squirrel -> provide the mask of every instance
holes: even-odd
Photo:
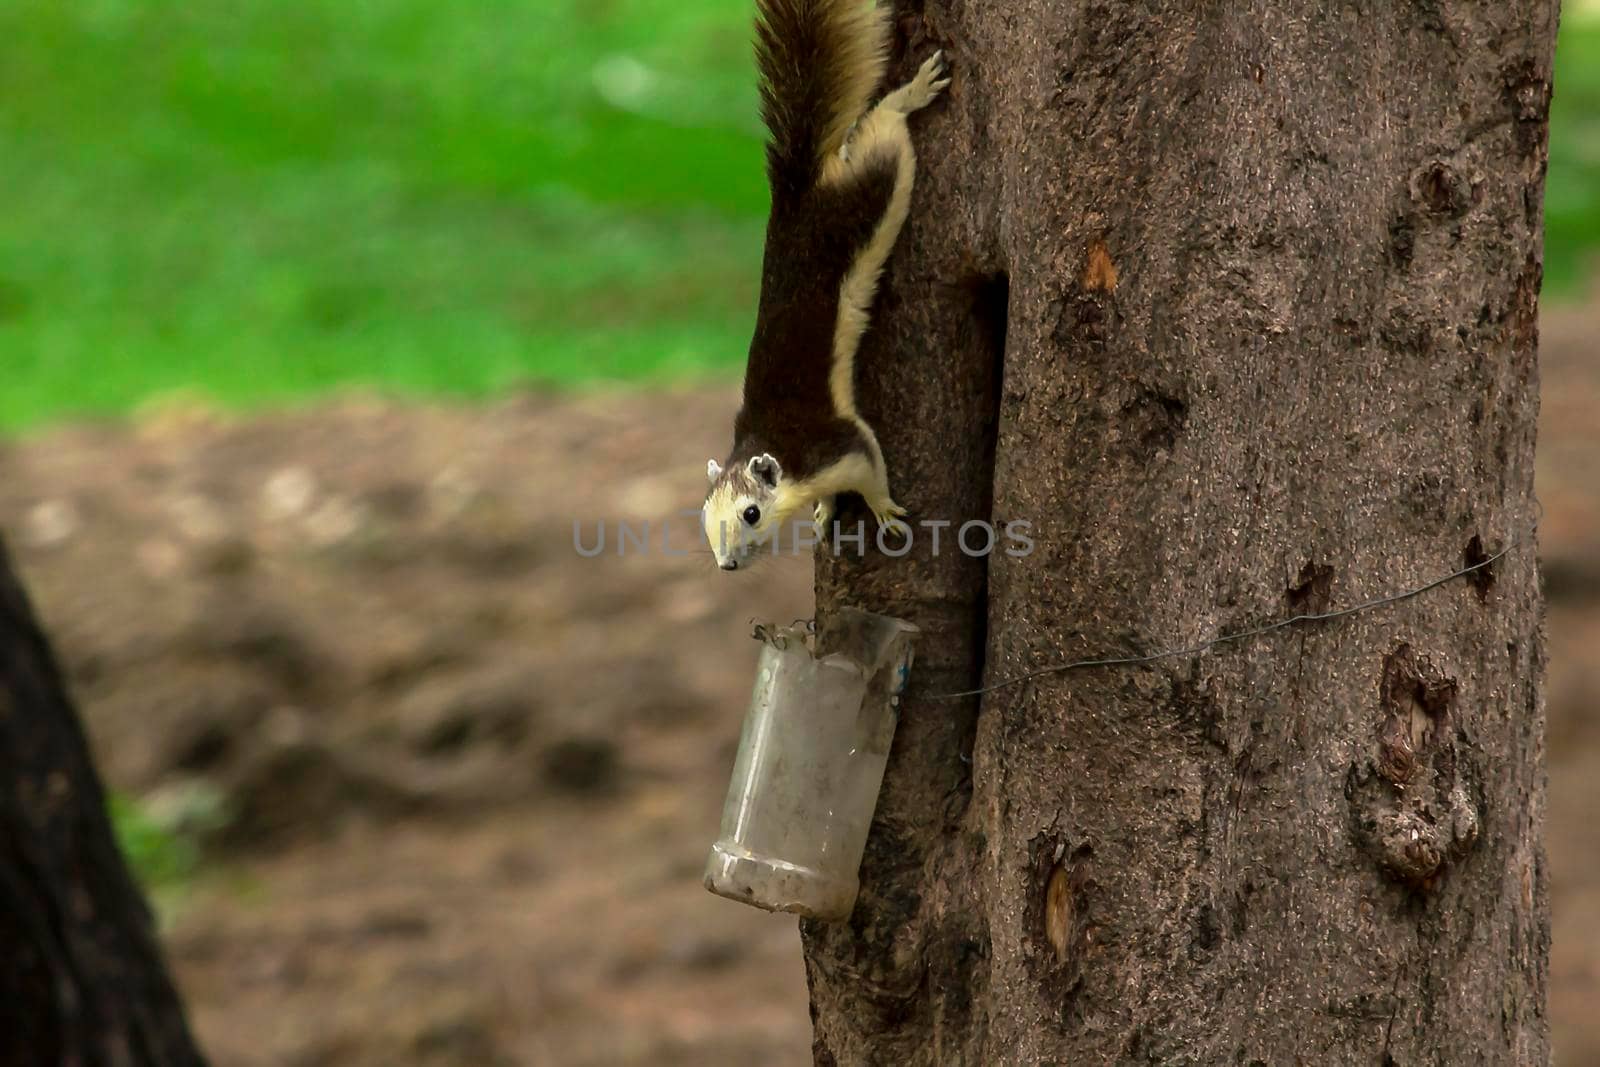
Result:
[[[867,107],[883,83],[888,59],[889,11],[857,0],[757,0],[756,41],[762,116],[769,133],[766,164],[771,196],[758,309],[732,447],[727,463],[707,462],[709,486],[702,512],[703,529],[721,569],[736,570],[793,517],[810,507],[817,534],[825,538],[837,493],[860,493],[880,524],[891,526],[906,512],[891,497],[883,454],[874,432],[855,407],[854,364],[882,270],[909,211],[916,162],[906,117],[932,103],[949,84],[942,51],[929,58],[911,81]]]

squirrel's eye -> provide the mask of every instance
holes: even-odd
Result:
[[[759,508],[755,506],[750,506],[745,509],[742,516],[745,523],[752,526],[756,525],[759,522],[761,515]]]

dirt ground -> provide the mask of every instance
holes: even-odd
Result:
[[[700,887],[755,659],[748,620],[808,615],[810,562],[779,560],[750,577],[716,574],[684,517],[669,524],[672,550],[617,552],[618,521],[659,520],[695,503],[705,458],[723,447],[733,392],[720,389],[654,395],[518,396],[484,408],[420,407],[355,395],[313,410],[234,420],[173,403],[122,426],[76,426],[0,445],[0,520],[68,668],[108,781],[172,824],[210,826],[201,871],[186,888],[161,894],[170,953],[204,1047],[219,1066],[809,1063],[809,1023],[795,922],[712,897]],[[1549,595],[1549,846],[1556,911],[1551,1010],[1562,1063],[1600,1062],[1600,866],[1593,816],[1600,806],[1600,369],[1600,309],[1546,316],[1540,486]],[[606,522],[606,553],[587,560],[574,551],[574,518],[588,546]]]

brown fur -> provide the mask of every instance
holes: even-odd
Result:
[[[840,297],[839,284],[859,251],[868,244],[888,205],[895,178],[893,159],[876,160],[862,180],[840,186],[818,186],[789,210],[773,212],[768,228],[760,302],[747,366],[742,407],[734,426],[735,449],[729,465],[765,451],[774,454],[794,478],[806,478],[823,464],[862,442],[856,424],[835,414],[829,383]]]

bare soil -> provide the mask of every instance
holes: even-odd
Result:
[[[168,947],[202,1042],[218,1065],[780,1064],[809,1062],[810,1030],[795,922],[712,897],[700,887],[756,658],[749,622],[809,615],[810,561],[786,558],[732,577],[715,571],[680,514],[662,552],[662,520],[697,504],[705,459],[725,447],[731,389],[519,397],[479,409],[419,406],[354,395],[315,409],[235,419],[172,403],[124,425],[75,426],[0,445],[0,519],[69,671],[108,781],[162,818],[208,825],[201,871],[183,890],[162,892]],[[1562,1062],[1600,1062],[1600,711],[1600,369],[1600,308],[1546,316],[1540,484],[1549,607],[1549,848],[1556,908],[1551,1011]],[[654,521],[651,550],[617,549],[618,522]],[[589,547],[605,522],[606,552],[584,559],[575,548],[574,520]]]

